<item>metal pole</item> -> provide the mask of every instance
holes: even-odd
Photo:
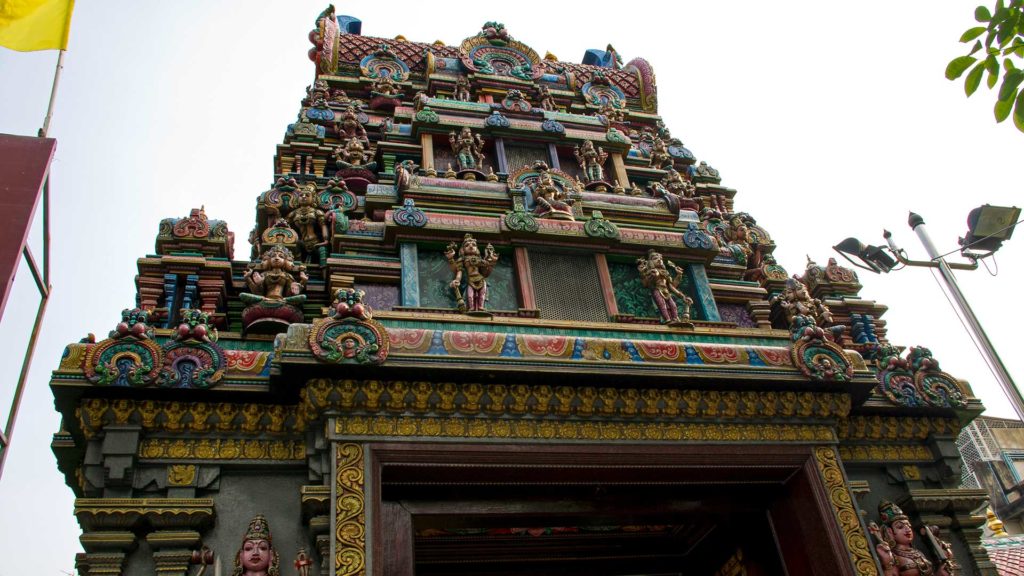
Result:
[[[45,117],[43,125],[39,132],[39,137],[47,137],[49,126],[52,116],[60,76],[63,66],[65,50],[60,50],[57,63],[48,106],[47,113]]]
[[[958,285],[952,271],[933,244],[928,234],[922,216],[911,212],[908,225],[913,229],[932,260],[937,262],[940,274],[980,346],[982,353],[994,371],[998,382],[1021,420],[1024,420],[1024,398],[994,347]]]
[[[40,301],[35,319],[34,325],[23,361],[13,400],[4,432],[4,444],[0,448],[0,477],[2,477],[4,463],[10,445],[21,400],[29,372],[35,348],[41,329],[41,321],[44,315],[49,298],[45,295]]]

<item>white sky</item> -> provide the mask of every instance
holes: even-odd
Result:
[[[991,117],[994,94],[982,89],[968,101],[961,84],[943,79],[946,62],[964,52],[958,36],[971,25],[974,2],[767,3],[754,1],[657,4],[522,2],[507,4],[445,2],[339,4],[338,12],[361,18],[365,35],[457,44],[488,20],[503,21],[514,38],[567,61],[580,61],[585,50],[612,43],[624,58],[646,57],[657,74],[661,112],[668,126],[697,156],[721,171],[725,185],[738,189],[737,209],[751,213],[776,239],[778,261],[792,273],[802,273],[808,254],[823,265],[833,253],[830,246],[849,235],[879,245],[884,227],[916,258],[925,254],[905,221],[911,208],[924,216],[939,250],[954,250],[969,210],[984,203],[1024,206],[1020,173],[1024,136],[1009,125],[996,125]],[[57,470],[48,442],[59,425],[47,383],[65,345],[93,332],[102,339],[134,301],[135,258],[152,252],[159,219],[184,216],[203,203],[210,218],[226,220],[237,236],[236,257],[246,256],[256,196],[272,184],[272,155],[313,76],[306,35],[325,2],[78,2],[50,135],[59,140],[53,171],[53,295],[0,489],[0,576],[70,573],[80,531],[72,515],[73,497]],[[950,374],[968,379],[993,415],[1012,416],[1009,406],[927,270],[909,269],[881,277],[862,274],[862,297],[887,304],[891,340],[901,345],[927,345]],[[998,253],[999,276],[979,271],[958,274],[961,285],[1017,381],[1024,381],[1024,354],[1017,352],[1017,297],[1024,281],[1023,230]],[[44,117],[56,52],[18,53],[0,48],[0,132],[34,136]],[[0,328],[0,410],[5,416],[37,300],[30,276],[23,270]]]

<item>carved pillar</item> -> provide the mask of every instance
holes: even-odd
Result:
[[[120,576],[123,572],[125,561],[128,555],[136,546],[134,533],[127,531],[89,531],[82,534],[80,541],[86,552],[76,557],[76,567],[82,576],[94,576],[107,575]]]
[[[549,163],[552,168],[557,170],[561,170],[557,147],[554,143],[548,143]]]
[[[401,273],[401,300],[403,306],[416,307],[420,305],[420,296],[418,280],[418,258],[417,245],[410,243],[402,243],[400,247]]]
[[[179,531],[162,530],[150,533],[146,537],[147,543],[152,547],[156,574],[162,576],[188,576],[189,564],[193,549],[199,548],[201,540],[199,532],[190,530]]]
[[[315,551],[313,555],[320,566],[320,573],[324,576],[329,576],[331,563],[330,554],[330,486],[313,485],[302,487],[300,492],[303,520],[307,527],[315,545]]]
[[[626,189],[630,188],[630,184],[627,171],[626,170],[622,154],[620,153],[614,153],[610,155],[614,169],[615,175],[615,179],[617,179],[619,185]]]
[[[514,256],[520,295],[521,297],[521,305],[522,309],[535,310],[536,308],[535,294],[533,287],[532,272],[530,266],[528,255],[527,248],[519,246],[515,248],[515,256]]]
[[[703,264],[687,264],[685,268],[687,276],[694,291],[694,305],[701,310],[705,320],[717,322],[721,320],[709,283],[705,268]]]
[[[200,307],[202,311],[208,314],[215,314],[222,307],[226,291],[224,279],[216,277],[198,279],[198,284],[200,299]]]
[[[158,277],[139,276],[137,280],[139,299],[139,306],[144,309],[151,310],[157,308],[160,299],[165,293],[165,281]],[[175,278],[173,275],[169,275]]]
[[[988,501],[988,492],[983,489],[911,489],[907,497],[903,498],[899,503],[905,510],[911,510],[917,513],[922,524],[939,526],[939,538],[952,544],[956,561],[963,567],[973,567],[972,572],[985,575],[996,575],[996,570],[981,543],[982,527],[985,521],[984,513],[974,514],[974,510],[978,510]],[[918,534],[922,550],[927,546],[923,538]]]
[[[433,142],[433,136],[428,133],[423,133],[420,137],[421,144],[422,164],[423,169],[437,168],[434,165]]]
[[[595,259],[598,276],[607,311],[610,318],[613,318],[618,315],[617,302],[615,296],[614,288],[612,284],[605,254],[601,253],[595,253]]]

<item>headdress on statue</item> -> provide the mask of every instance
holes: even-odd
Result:
[[[242,576],[246,573],[243,568],[241,558],[246,541],[256,541],[263,540],[267,542],[269,546],[270,560],[267,572],[268,576],[280,576],[279,559],[278,552],[273,548],[271,531],[267,519],[262,515],[257,515],[250,522],[243,536],[241,546],[235,555],[232,576]]]
[[[887,500],[884,500],[879,503],[878,509],[880,518],[885,525],[890,525],[899,520],[910,520],[897,505]]]

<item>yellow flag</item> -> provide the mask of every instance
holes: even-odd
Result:
[[[63,50],[67,48],[71,18],[75,0],[0,0],[0,45],[18,51],[32,51],[58,49]]]

